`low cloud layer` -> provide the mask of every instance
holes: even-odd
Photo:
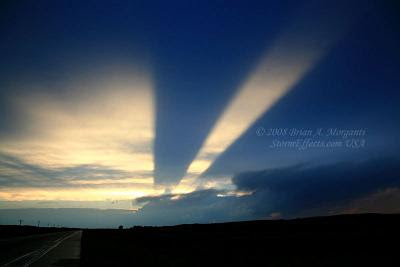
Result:
[[[253,172],[245,172],[237,175],[231,180],[239,192],[251,192],[251,194],[234,194],[221,190],[204,190],[186,194],[166,195],[159,197],[149,197],[139,198],[134,201],[145,205],[136,213],[135,221],[141,224],[173,224],[199,222],[209,222],[272,218],[321,215],[346,212],[351,205],[354,212],[378,211],[370,205],[366,199],[380,197],[380,203],[391,203],[398,198],[400,183],[400,161],[396,159],[376,159],[362,162],[345,162],[321,166],[299,165]],[[384,212],[396,212],[392,203],[392,209],[385,209]],[[378,193],[388,189],[391,194]]]
[[[232,196],[224,196],[224,191],[210,189],[208,190],[201,190],[186,194],[168,195],[157,197],[145,197],[137,199],[133,202],[146,203],[136,214],[135,222],[142,224],[168,225],[186,223],[205,223],[231,221],[252,219],[249,203],[238,197]]]
[[[28,163],[23,160],[13,156],[2,153],[0,153],[0,169],[2,173],[0,176],[0,186],[5,187],[72,187],[77,184],[93,186],[104,180],[104,184],[111,185],[115,183],[120,183],[126,179],[126,183],[130,183],[129,178],[136,177],[136,180],[145,183],[147,179],[151,179],[152,171],[142,171],[141,173],[116,169],[100,165],[92,164],[85,164],[68,167],[49,168],[34,164]]]
[[[135,171],[119,169],[99,164],[83,164],[71,166],[61,166],[52,168],[33,163],[29,163],[18,157],[0,152],[0,200],[7,201],[80,201],[83,203],[86,201],[127,200],[147,194],[153,194],[158,191],[154,189],[152,175],[152,171]]]
[[[246,220],[286,218],[301,216],[311,216],[344,213],[373,212],[399,212],[398,203],[400,196],[400,160],[387,158],[358,162],[345,162],[319,166],[311,165],[297,165],[288,167],[241,173],[233,177],[232,181],[237,189],[233,191],[212,189],[204,189],[185,194],[167,194],[156,196],[137,197],[133,202],[133,206],[140,207],[137,211],[109,210],[98,210],[85,213],[83,208],[74,219],[67,218],[68,212],[64,213],[59,209],[38,209],[34,212],[21,209],[5,210],[0,210],[0,223],[14,223],[20,218],[27,220],[46,218],[52,218],[53,214],[57,214],[59,224],[70,226],[88,226],[91,222],[99,227],[117,227],[120,223],[126,226],[141,225],[170,225],[188,223],[205,223]],[[102,218],[101,225],[97,223],[98,218]]]
[[[298,165],[285,168],[273,169],[255,172],[248,172],[237,175],[233,179],[233,183],[241,190],[247,190],[254,191],[252,197],[257,203],[254,207],[254,211],[257,215],[264,216],[270,211],[265,204],[270,202],[274,203],[273,209],[276,211],[288,216],[293,216],[301,213],[309,209],[324,208],[327,210],[334,205],[343,204],[355,199],[366,196],[386,188],[394,188],[400,186],[400,161],[396,159],[380,159],[361,162],[345,162],[321,166],[314,166]]]

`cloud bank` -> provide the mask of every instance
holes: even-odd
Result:
[[[202,190],[186,194],[177,194],[139,198],[134,201],[146,204],[137,212],[135,221],[141,224],[173,224],[199,222],[210,222],[287,217],[325,215],[336,213],[345,213],[351,206],[353,211],[360,212],[376,211],[378,204],[373,207],[368,199],[380,198],[380,203],[392,203],[384,212],[396,212],[396,206],[392,202],[398,198],[400,183],[400,161],[396,159],[375,159],[361,162],[344,162],[327,165],[316,166],[310,165],[298,165],[265,170],[240,173],[231,179],[236,188],[236,192],[247,192],[252,194],[232,194],[224,190]]]
[[[299,165],[241,173],[233,177],[232,181],[236,188],[234,191],[211,189],[199,189],[193,192],[184,194],[167,194],[155,196],[148,196],[136,198],[132,204],[140,208],[136,211],[106,210],[91,210],[85,215],[83,208],[73,225],[70,218],[63,221],[60,209],[36,209],[40,212],[34,214],[23,209],[0,210],[0,223],[17,221],[20,217],[29,220],[41,217],[51,217],[53,213],[58,214],[61,224],[69,226],[79,226],[90,225],[91,221],[100,227],[97,219],[102,218],[101,227],[117,227],[118,222],[127,226],[140,225],[170,225],[188,223],[208,223],[245,220],[287,218],[345,213],[370,212],[399,212],[398,203],[400,196],[400,160],[389,158],[355,162],[345,162],[326,165]]]

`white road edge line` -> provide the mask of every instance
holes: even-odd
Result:
[[[27,263],[24,265],[23,266],[23,267],[27,267],[37,261],[48,253],[55,248],[60,244],[66,239],[77,233],[77,230],[69,235],[63,238],[60,238],[55,241],[56,243],[41,254],[39,256],[32,259]]]
[[[8,266],[17,261],[34,253],[35,252],[37,251],[36,250],[32,251],[16,258],[1,266],[4,267]]]
[[[23,267],[27,267],[37,261],[48,253],[55,248],[60,244],[66,239],[77,233],[77,230],[69,235],[63,238],[60,238],[55,241],[56,243],[41,254],[39,256],[32,259],[27,263],[24,265],[23,266]]]

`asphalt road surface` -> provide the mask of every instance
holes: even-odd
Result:
[[[79,266],[80,256],[80,246],[82,231],[71,231],[67,232],[63,232],[35,235],[3,239],[0,239],[0,266],[7,266],[11,267],[18,266],[32,266],[36,267],[45,266]]]

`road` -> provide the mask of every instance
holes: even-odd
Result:
[[[71,231],[67,232],[62,232],[36,235],[3,239],[0,239],[0,266],[4,267],[25,266],[41,267],[50,266],[79,266],[80,254],[80,244],[82,231]]]

